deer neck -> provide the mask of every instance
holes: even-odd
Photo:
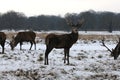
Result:
[[[18,42],[15,41],[14,46],[17,46]]]
[[[18,46],[17,45],[19,42],[15,37],[14,46]]]
[[[73,31],[71,34],[71,38],[75,43],[78,39],[78,32],[74,33]]]

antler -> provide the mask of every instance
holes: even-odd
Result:
[[[70,20],[66,19],[66,21],[69,26],[73,26],[73,24],[72,20],[68,19]]]
[[[85,21],[83,17],[82,19],[79,19],[77,24],[76,27],[81,27],[81,26],[84,22]]]
[[[78,15],[74,14],[67,14],[65,18],[66,21],[69,26],[74,27],[80,28],[84,21],[84,18],[80,18]]]
[[[83,17],[82,19],[78,20],[79,22],[79,24],[83,24],[84,20],[85,21]]]
[[[66,21],[69,26],[73,26],[73,20],[72,22],[73,15],[69,14],[68,13],[65,19]]]
[[[108,51],[112,53],[112,51],[106,46],[104,42],[104,37],[102,40],[102,47],[103,45],[106,49],[107,48]]]

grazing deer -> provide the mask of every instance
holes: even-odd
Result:
[[[116,60],[120,54],[120,38],[119,41],[115,48],[111,50],[106,46],[104,42],[104,38],[103,37],[102,44],[103,46],[107,48],[107,50],[112,54],[110,55],[114,57],[114,60]]]
[[[4,49],[6,38],[6,34],[4,32],[0,32],[0,44],[2,47],[2,53],[4,53]]]
[[[17,46],[18,43],[20,43],[20,51],[22,48],[22,43],[25,42],[30,42],[31,44],[29,51],[30,50],[31,50],[33,43],[35,45],[35,49],[36,49],[36,45],[35,40],[36,34],[32,31],[29,31],[25,32],[20,32],[15,36],[17,37],[13,37],[12,41],[10,42],[11,50],[13,50],[15,46]]]
[[[52,49],[55,48],[64,48],[64,63],[66,63],[66,59],[67,59],[67,63],[69,66],[69,51],[72,46],[78,39],[78,28],[76,27],[81,27],[84,21],[85,20],[81,20],[78,24],[74,25],[72,22],[69,22],[69,25],[75,28],[72,28],[72,32],[68,34],[57,35],[55,34],[48,34],[45,39],[46,48],[45,55],[45,63],[43,64],[48,65],[48,56]]]

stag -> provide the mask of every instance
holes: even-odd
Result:
[[[104,37],[102,41],[102,47],[103,45],[106,49],[107,48],[107,49],[111,54],[112,58],[113,56],[115,61],[116,60],[120,54],[120,38],[119,41],[115,48],[111,50],[112,49],[110,49],[106,46],[104,42]]]
[[[13,37],[12,41],[10,42],[11,50],[14,50],[14,47],[17,46],[18,43],[20,43],[20,50],[22,50],[22,43],[25,42],[30,42],[31,44],[29,51],[30,50],[31,50],[33,43],[35,47],[35,51],[36,49],[36,45],[35,40],[36,34],[32,31],[28,31],[26,32],[20,32],[15,36],[17,37]]]
[[[48,56],[52,49],[55,48],[64,48],[64,63],[66,63],[66,59],[67,59],[67,63],[69,66],[69,51],[72,46],[78,39],[78,27],[81,27],[84,21],[85,20],[81,20],[81,22],[80,20],[78,24],[76,24],[76,25],[71,22],[67,23],[71,26],[75,28],[72,28],[72,32],[68,34],[57,35],[52,33],[47,35],[45,39],[46,48],[45,55],[45,63],[43,64],[47,65],[49,64],[48,61]]]
[[[6,34],[4,32],[0,32],[0,44],[2,47],[2,53],[4,53],[4,49],[6,38]]]

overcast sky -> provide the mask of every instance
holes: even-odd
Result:
[[[59,15],[63,16],[67,13],[78,13],[89,10],[102,11],[108,11],[115,12],[119,13],[120,11],[120,0],[0,0],[0,13],[4,13],[8,11],[13,10],[17,12],[22,12],[27,16],[32,16],[44,14],[45,15]]]

